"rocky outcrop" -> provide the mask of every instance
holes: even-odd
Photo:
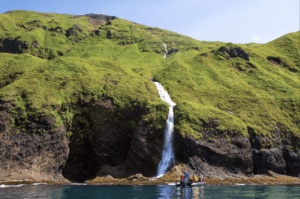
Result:
[[[253,152],[253,157],[254,173],[257,174],[264,174],[268,172],[268,170],[271,170],[277,173],[281,174],[285,174],[286,172],[286,164],[284,159],[283,152],[281,149],[277,148],[273,148],[271,149],[262,149],[259,151],[254,149]]]
[[[284,158],[286,162],[286,169],[288,174],[292,176],[296,176],[300,178],[300,150],[297,152],[292,152],[289,146],[284,146],[283,148],[283,152]]]
[[[248,61],[250,60],[249,55],[249,54],[245,52],[242,48],[238,47],[238,48],[231,47],[229,51],[228,48],[224,47],[222,47],[218,50],[224,54],[224,55],[229,54],[229,55],[231,58],[240,57],[243,59],[246,59],[244,60]]]
[[[252,174],[252,153],[250,144],[249,139],[241,137],[237,137],[233,138],[229,143],[227,139],[221,138],[216,138],[212,141],[197,140],[192,137],[193,136],[187,135],[184,137],[177,132],[175,135],[175,153],[178,161],[188,163],[195,173],[201,173],[206,176],[210,176],[214,174],[217,167],[221,168],[234,173]]]
[[[277,57],[268,56],[267,59],[270,62],[275,65],[282,65],[284,67],[288,68],[288,70],[290,70],[292,72],[298,72],[298,68],[294,67],[289,64],[287,64],[285,60],[284,62],[281,58]]]
[[[65,136],[65,128],[63,127],[53,128],[53,119],[50,118],[40,117],[40,122],[36,122],[30,121],[31,123],[35,123],[34,128],[37,129],[47,129],[47,133],[43,134],[34,134],[26,133],[27,130],[31,131],[30,127],[23,129],[8,128],[11,124],[9,111],[12,105],[12,102],[0,101],[0,119],[1,123],[0,130],[0,180],[7,180],[12,179],[16,180],[20,179],[45,180],[63,180],[62,173],[63,168],[65,165],[69,152],[67,139]]]
[[[179,51],[178,49],[171,49],[169,50],[168,51],[168,55]]]
[[[119,19],[115,16],[112,16],[100,14],[94,14],[90,13],[92,14],[87,14],[84,16],[90,17],[94,19],[105,20],[103,21],[108,21],[116,19]]]
[[[273,133],[274,137],[273,138],[267,137],[262,137],[255,134],[252,129],[248,127],[248,130],[250,137],[252,147],[254,174],[261,174],[265,173],[269,170],[273,171],[280,174],[285,174],[293,176],[300,176],[300,142],[300,137],[295,135],[290,135],[285,131],[285,127],[278,123],[274,127]]]

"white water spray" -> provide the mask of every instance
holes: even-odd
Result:
[[[168,53],[167,47],[164,41],[163,43],[165,47],[165,56],[164,54],[163,58],[167,58],[166,57]]]
[[[173,108],[176,104],[171,100],[169,94],[165,91],[163,87],[159,82],[155,82],[153,81],[157,88],[161,99],[169,105],[169,111],[168,118],[166,122],[166,125],[164,135],[164,143],[163,150],[162,159],[159,164],[157,172],[157,177],[161,177],[166,171],[172,162],[175,163],[173,149],[172,141],[173,141],[174,118]]]

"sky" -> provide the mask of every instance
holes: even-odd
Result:
[[[116,16],[123,19],[153,27],[157,27],[188,36],[201,41],[217,41],[237,43],[266,43],[271,41],[288,33],[299,31],[299,11],[300,9],[299,0],[199,0],[132,0],[51,0],[6,0],[1,1],[0,14],[10,10],[28,10],[42,12],[81,15],[92,13]]]

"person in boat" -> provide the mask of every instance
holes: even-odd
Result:
[[[183,183],[186,185],[188,184],[189,179],[189,175],[186,171],[184,175],[184,179]]]
[[[185,181],[184,180],[184,175],[181,175],[181,182]]]
[[[203,176],[204,175],[200,175],[199,180],[199,182],[203,182],[204,181]]]
[[[198,182],[198,179],[196,175],[193,175],[193,180],[194,182]]]

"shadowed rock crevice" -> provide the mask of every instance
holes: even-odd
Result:
[[[29,42],[27,41],[18,41],[19,37],[17,37],[13,39],[4,38],[0,38],[0,52],[4,52],[16,54],[19,54],[23,52],[23,50],[27,50],[29,45]]]
[[[127,177],[135,174],[140,173],[144,176],[151,177],[156,176],[157,172],[158,165],[161,159],[162,152],[163,146],[164,133],[164,129],[150,129],[147,127],[147,123],[143,118],[139,123],[134,132],[129,151],[126,157],[126,161],[123,162],[119,165],[114,167],[114,166],[105,165],[100,168],[97,175],[100,176],[110,175],[114,177],[121,178]]]
[[[267,57],[268,61],[269,61],[274,64],[276,65],[280,65],[281,63],[281,62],[280,58],[272,57]]]
[[[72,121],[73,125],[70,129],[73,133],[70,139],[70,155],[63,173],[66,178],[74,182],[83,182],[86,180],[96,176],[97,172],[102,165],[116,166],[126,161],[127,155],[132,145],[132,138],[138,123],[145,111],[139,104],[130,110],[121,109],[114,105],[111,99],[103,99],[96,102],[91,102],[81,107],[82,112],[75,115]],[[113,172],[112,177],[116,176]]]

